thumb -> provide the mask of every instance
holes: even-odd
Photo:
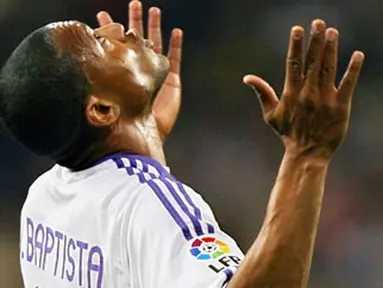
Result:
[[[259,77],[254,75],[246,75],[243,79],[244,84],[245,84],[249,86],[254,90],[258,97],[264,116],[267,114],[272,110],[276,108],[279,102],[278,98],[273,88],[265,81]]]

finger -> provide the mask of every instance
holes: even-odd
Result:
[[[103,37],[110,39],[117,40],[123,42],[125,39],[125,30],[124,26],[118,23],[112,22],[114,23],[108,24],[97,29],[95,29],[95,33],[100,36]]]
[[[183,35],[183,31],[180,29],[174,29],[171,34],[171,38],[170,40],[168,58],[170,63],[170,67],[169,71],[173,73],[180,74],[181,65],[182,57]]]
[[[304,30],[301,26],[296,26],[291,29],[290,39],[287,58],[286,63],[286,73],[285,86],[285,90],[299,90],[301,87],[303,79],[303,62]]]
[[[314,20],[312,24],[311,34],[310,37],[308,51],[306,56],[304,73],[305,71],[305,85],[309,87],[306,88],[317,88],[319,80],[319,74],[321,66],[325,39],[325,23],[321,20]]]
[[[97,17],[98,22],[100,26],[100,27],[113,23],[113,20],[109,13],[105,12],[106,11],[102,11],[98,13],[96,17]]]
[[[335,83],[337,66],[338,56],[338,44],[339,34],[337,30],[333,28],[329,28],[326,32],[326,38],[323,59],[320,75],[321,79],[320,80],[320,86],[323,91],[330,91],[334,89]]]
[[[267,114],[271,111],[276,108],[279,102],[278,98],[275,92],[271,86],[265,81],[259,77],[254,75],[247,75],[243,78],[243,82],[254,90],[257,95],[260,102],[260,103],[264,118],[266,119]]]
[[[162,43],[161,22],[161,11],[159,8],[153,7],[149,10],[148,29],[148,39],[152,41],[154,45],[154,48],[155,52],[163,54],[162,53]]]
[[[341,102],[346,103],[351,103],[352,96],[359,78],[360,73],[364,60],[364,55],[361,51],[357,51],[353,53],[353,54],[349,63],[347,70],[342,79],[338,88],[338,98]]]
[[[139,0],[134,0],[130,2],[129,7],[129,29],[133,29],[137,31],[140,35],[144,36],[143,26],[142,11],[142,4]]]

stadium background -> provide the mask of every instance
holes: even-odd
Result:
[[[382,192],[379,187],[383,181],[383,132],[383,59],[382,52],[383,2],[376,0],[355,1],[311,0],[236,1],[200,0],[144,0],[145,8],[155,4],[163,9],[165,35],[169,36],[170,28],[178,26],[184,29],[186,38],[184,50],[183,73],[184,92],[182,113],[177,125],[166,146],[168,161],[175,175],[201,192],[213,208],[223,228],[235,238],[245,251],[255,237],[262,222],[268,198],[283,151],[282,146],[271,130],[262,121],[257,100],[250,89],[241,84],[241,77],[249,71],[265,77],[279,91],[283,83],[285,54],[290,27],[298,23],[308,28],[312,19],[319,17],[341,30],[340,65],[343,71],[353,49],[362,49],[367,55],[366,65],[355,98],[349,137],[331,165],[315,254],[310,287],[317,288],[355,287],[378,288],[383,286],[383,260]],[[28,187],[35,177],[52,164],[45,160],[35,157],[18,146],[4,131],[0,129],[0,287],[21,287],[18,264],[18,242],[19,212]],[[128,0],[34,0],[0,0],[0,59],[2,63],[23,37],[33,29],[52,21],[67,19],[78,19],[95,26],[95,13],[103,8],[110,12],[117,20],[126,22]]]

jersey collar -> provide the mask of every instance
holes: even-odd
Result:
[[[134,168],[139,170],[144,173],[153,173],[158,174],[162,176],[169,176],[173,177],[170,173],[170,169],[152,158],[142,155],[130,153],[122,152],[123,153],[118,153],[106,156],[96,162],[95,165],[103,163],[109,160],[113,160],[116,164],[118,168]]]

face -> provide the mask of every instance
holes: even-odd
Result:
[[[129,30],[126,34],[122,26],[117,25],[112,33],[101,29],[94,30],[79,22],[71,21],[66,22],[58,22],[47,26],[54,31],[54,38],[60,49],[64,52],[68,52],[74,55],[77,60],[83,65],[83,68],[91,83],[95,93],[107,93],[122,105],[139,109],[149,102],[161,86],[168,72],[169,67],[169,63],[167,58],[154,52],[152,48],[152,44],[148,41],[143,39],[135,30]]]

